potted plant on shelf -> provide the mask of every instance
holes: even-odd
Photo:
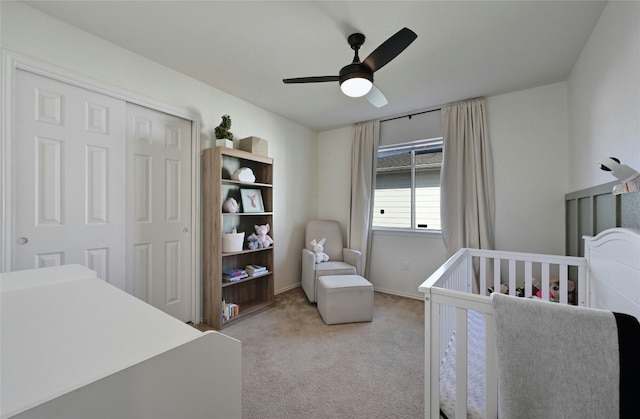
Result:
[[[223,147],[233,148],[233,141],[234,137],[230,130],[232,122],[229,115],[222,115],[222,122],[214,129],[214,133],[216,140],[216,146],[225,146]]]

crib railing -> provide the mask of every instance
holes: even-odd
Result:
[[[556,276],[559,283],[559,302],[566,305],[569,301],[569,283],[570,269],[574,270],[577,291],[576,304],[587,306],[586,262],[584,258],[473,249],[461,249],[432,274],[418,289],[425,294],[425,418],[438,418],[440,407],[440,365],[451,337],[455,334],[456,355],[455,418],[467,418],[467,310],[473,310],[484,314],[485,320],[485,414],[485,418],[497,418],[497,380],[495,360],[495,330],[492,308],[488,288],[500,290],[502,284],[508,287],[508,293],[515,296],[518,286],[523,288],[525,297],[531,297],[534,284],[541,290],[541,299],[549,300],[552,277]]]

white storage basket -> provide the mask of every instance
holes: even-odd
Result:
[[[237,252],[242,251],[245,233],[241,232],[239,233],[224,233],[222,236],[222,252],[226,253],[233,252]]]

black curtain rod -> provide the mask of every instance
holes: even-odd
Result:
[[[413,115],[414,116],[419,115],[441,110],[441,108],[437,108],[429,110],[428,110],[411,114],[400,116],[395,117],[382,120],[379,122],[385,122],[403,118],[407,118],[411,119]]]

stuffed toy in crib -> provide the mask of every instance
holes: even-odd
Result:
[[[558,277],[551,277],[549,284],[549,301],[556,302],[560,302],[560,281]],[[572,280],[567,280],[567,297],[568,304],[575,305],[575,282]],[[532,286],[532,291],[531,295],[534,295],[539,298],[542,298],[542,287],[539,281],[536,281],[535,285]],[[518,287],[516,291],[515,295],[519,297],[525,297],[525,287]],[[500,293],[507,294],[509,293],[509,289],[505,284],[501,284],[500,289]],[[489,293],[494,292],[493,287],[488,289]]]
[[[549,287],[549,300],[555,302],[560,302],[560,281],[558,277],[551,277]],[[567,280],[567,295],[569,304],[575,304],[575,282],[572,280]],[[542,293],[541,286],[538,284],[537,288],[539,288],[535,295],[540,298],[542,298]]]

